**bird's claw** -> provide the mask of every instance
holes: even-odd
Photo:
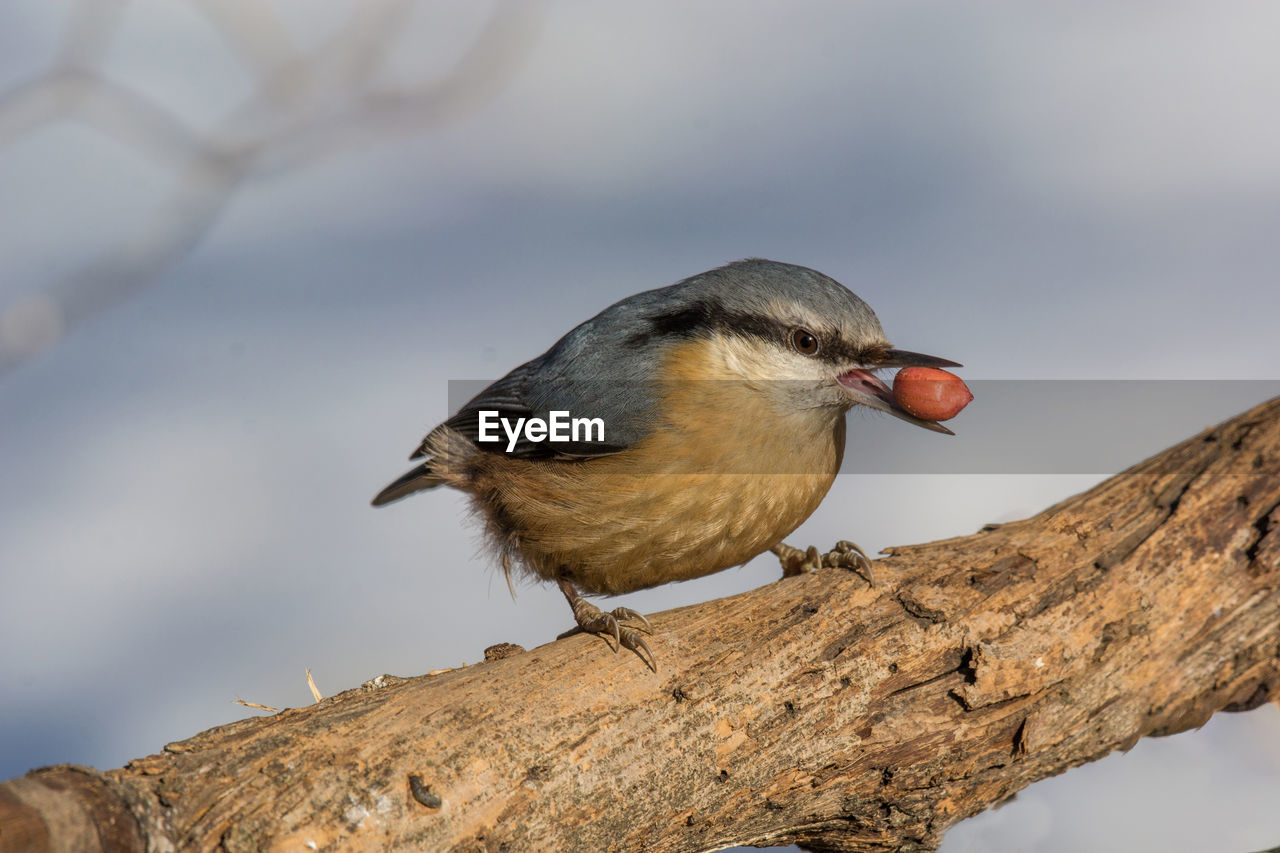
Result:
[[[637,621],[643,624],[643,629],[646,633],[652,633],[652,625],[644,615],[630,608],[620,606],[612,610],[611,614],[617,621]]]
[[[643,615],[629,608],[619,607],[609,613],[599,612],[599,617],[590,625],[579,623],[583,630],[592,633],[603,634],[606,638],[611,632],[616,643],[611,647],[616,654],[623,648],[631,649],[652,671],[657,672],[656,658],[639,631],[652,632],[652,626]],[[624,621],[641,622],[643,626],[638,625],[634,627],[622,625]]]
[[[584,631],[606,635],[611,633],[616,641],[612,649],[616,652],[622,647],[630,648],[634,650],[634,646],[625,644],[622,636],[628,632],[634,634],[636,629],[652,634],[652,627],[646,617],[634,610],[624,607],[618,607],[607,613],[603,612],[591,605],[596,612],[594,614],[584,609],[585,617],[590,620],[590,625],[579,622]],[[634,628],[622,626],[624,622],[642,622]]]
[[[655,674],[658,670],[656,658],[644,639],[636,630],[629,628],[621,628],[618,637],[620,645],[634,652]]]
[[[770,550],[779,558],[783,571],[783,577],[790,577],[826,567],[833,568],[846,568],[854,571],[866,580],[869,585],[874,585],[870,559],[861,548],[854,543],[847,540],[840,540],[831,551],[823,554],[814,546],[809,546],[805,551],[782,543]]]
[[[639,631],[652,633],[652,626],[644,615],[627,607],[618,607],[609,613],[601,613],[611,627],[616,643],[613,649],[616,653],[623,647],[635,652],[652,671],[657,672],[656,658]],[[633,627],[621,625],[624,622],[642,623]]]
[[[866,580],[869,586],[874,586],[875,582],[872,570],[871,560],[859,546],[849,540],[841,540],[836,543],[834,550],[824,556],[824,565],[845,568],[852,570]]]
[[[561,587],[570,603],[578,629],[583,632],[601,635],[607,643],[610,634],[616,642],[610,646],[617,653],[622,647],[631,650],[653,671],[657,672],[656,658],[652,651],[638,631],[652,632],[652,626],[645,616],[630,608],[618,607],[609,612],[604,612],[581,596],[567,581],[561,581]],[[633,626],[624,626],[623,622],[639,623]]]

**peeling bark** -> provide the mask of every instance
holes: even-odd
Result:
[[[652,674],[632,655],[610,653],[599,638],[580,635],[443,674],[404,680],[388,677],[308,707],[218,727],[108,773],[63,765],[0,784],[0,850],[318,849],[599,850],[704,851],[736,844],[799,844],[821,851],[931,850],[951,824],[1002,801],[1026,785],[1153,736],[1201,726],[1216,710],[1248,710],[1280,694],[1280,402],[1274,399],[1029,519],[942,542],[892,549],[875,566],[875,588],[847,569],[823,569],[733,597],[655,615],[651,643],[662,669]]]

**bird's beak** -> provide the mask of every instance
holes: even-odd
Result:
[[[950,435],[955,433],[936,421],[922,419],[908,413],[895,401],[891,388],[882,380],[866,369],[852,369],[838,376],[837,381],[849,394],[855,402],[884,412],[923,428]],[[936,368],[961,367],[960,363],[937,357],[908,351],[892,349],[887,352],[882,360],[877,358],[875,367],[932,367]]]
[[[959,363],[939,357],[909,351],[894,349],[890,349],[884,355],[883,359],[876,359],[876,367],[929,367],[936,368],[963,367]]]

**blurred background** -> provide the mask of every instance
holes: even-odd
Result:
[[[281,707],[310,703],[304,670],[330,695],[384,672],[408,675],[479,660],[490,643],[544,644],[571,622],[556,589],[521,583],[513,601],[456,494],[430,493],[376,512],[367,505],[430,427],[448,415],[449,380],[496,378],[614,300],[750,255],[801,263],[838,278],[873,305],[894,344],[963,361],[966,380],[1180,380],[1182,403],[1090,438],[1095,447],[1122,441],[1130,463],[1263,400],[1277,375],[1280,247],[1280,7],[1249,2],[1023,3],[775,2],[521,3],[265,0],[5,0],[0,14],[0,779],[60,761],[109,768],[250,712],[235,697]],[[1076,769],[950,831],[945,851],[1257,850],[1280,842],[1280,708],[1270,705]],[[1024,517],[1100,481],[1107,466],[1047,464],[1020,471],[886,471],[842,477],[792,543],[854,539],[868,550],[970,533],[985,523]],[[736,593],[777,579],[777,560],[766,554],[743,568],[614,600],[647,612]],[[947,440],[956,459],[980,430],[982,393]],[[849,455],[876,447],[870,415],[854,413]],[[1067,443],[1072,432],[1035,433],[1034,411],[1009,430]]]

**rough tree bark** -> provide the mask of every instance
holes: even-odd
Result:
[[[69,766],[42,769],[0,786],[0,849],[222,850],[381,849],[703,851],[731,845],[800,843],[819,850],[928,850],[952,823],[1000,802],[1029,783],[1132,745],[1140,738],[1199,727],[1216,711],[1252,709],[1280,692],[1280,405],[1277,398],[1027,520],[961,538],[899,549],[875,563],[876,587],[844,569],[826,569],[729,598],[656,615],[652,643],[662,670],[652,674],[631,654],[612,655],[599,638],[579,635],[481,665],[410,680],[388,678],[308,707],[222,726],[108,772]]]

